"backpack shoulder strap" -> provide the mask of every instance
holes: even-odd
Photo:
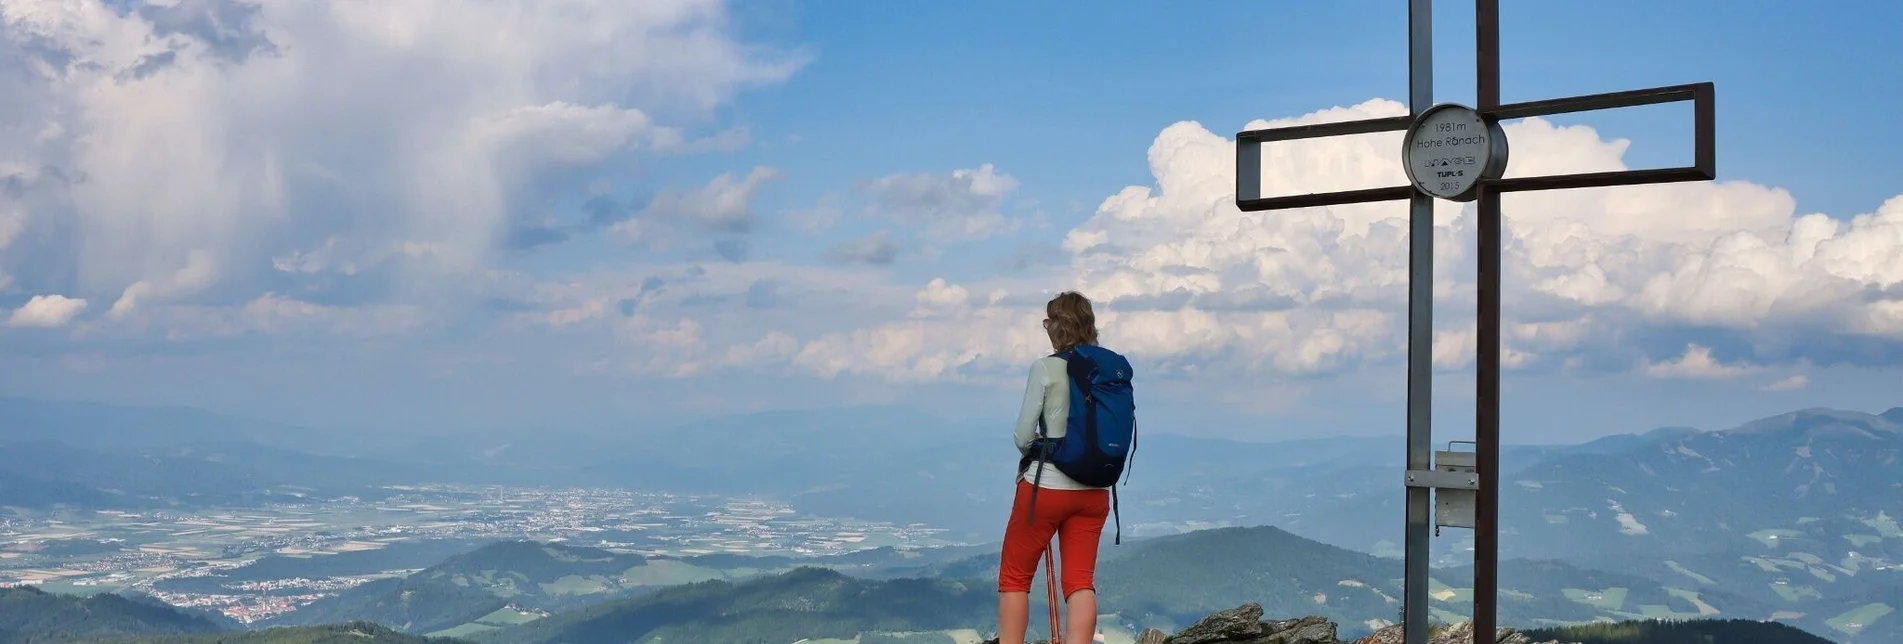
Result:
[[[1039,468],[1033,475],[1032,486],[1026,514],[1027,525],[1035,525],[1035,507],[1043,470],[1043,463],[1047,462],[1052,448],[1048,435],[1048,428],[1041,410],[1037,417],[1038,438],[1033,440],[1031,449],[1020,462],[1019,477],[1033,464]],[[1063,353],[1057,352],[1048,357],[1063,358]]]
[[[1044,441],[1048,440],[1048,428],[1046,423],[1044,414],[1040,412],[1036,419],[1038,435],[1038,441]],[[1055,352],[1045,357],[1053,357],[1061,359],[1065,359],[1065,352]],[[1048,370],[1045,373],[1048,378]]]

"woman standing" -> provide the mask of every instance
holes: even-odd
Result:
[[[1071,383],[1065,358],[1055,355],[1039,358],[1030,368],[1029,380],[1014,432],[1014,442],[1021,455],[1015,497],[1002,547],[999,576],[999,644],[1022,644],[1029,621],[1029,592],[1039,560],[1056,534],[1062,563],[1061,580],[1065,607],[1066,643],[1092,642],[1096,631],[1097,609],[1094,576],[1101,533],[1111,508],[1109,488],[1081,484],[1048,462],[1040,461],[1034,448],[1040,429],[1053,441],[1064,436],[1071,403]],[[1043,326],[1056,354],[1063,354],[1077,346],[1098,344],[1094,315],[1090,301],[1076,292],[1063,292],[1048,302]]]

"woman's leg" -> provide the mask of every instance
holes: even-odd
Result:
[[[1097,604],[1095,590],[1085,589],[1071,594],[1066,599],[1065,620],[1066,618],[1065,642],[1091,642],[1095,636],[1097,625]]]
[[[1062,583],[1066,606],[1066,629],[1065,642],[1081,644],[1092,641],[1096,632],[1098,608],[1094,582],[1094,575],[1103,528],[1109,512],[1108,492],[1091,490],[1071,492],[1075,501],[1066,508],[1070,512],[1058,529],[1059,551],[1061,557]]]
[[[1039,490],[1035,525],[1026,525],[1031,484],[1020,480],[1001,550],[999,576],[999,644],[1022,644],[1029,624],[1029,591],[1042,555],[1067,512],[1060,504],[1052,502],[1055,490]]]
[[[1029,624],[1029,591],[1015,591],[1011,592],[999,592],[999,644],[1023,644]]]

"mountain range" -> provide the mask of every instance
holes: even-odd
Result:
[[[975,637],[995,619],[995,554],[950,558],[929,567],[940,574],[889,578],[875,564],[834,562],[839,569],[803,565],[781,572],[764,572],[777,563],[730,556],[717,561],[686,562],[727,578],[659,586],[637,593],[605,592],[555,611],[529,608],[539,602],[565,603],[559,595],[587,583],[599,588],[636,577],[656,559],[565,545],[516,541],[498,543],[455,556],[401,580],[404,588],[350,591],[346,601],[314,604],[292,614],[306,617],[267,624],[312,623],[333,626],[363,619],[393,629],[493,644],[618,641],[792,642],[803,639]],[[1400,562],[1315,542],[1272,527],[1214,529],[1138,540],[1108,553],[1097,574],[1105,627],[1122,641],[1147,627],[1174,632],[1243,598],[1262,598],[1266,614],[1285,616],[1322,615],[1341,624],[1344,639],[1383,628],[1398,612]],[[1775,607],[1719,591],[1699,592],[1553,561],[1510,560],[1501,565],[1501,622],[1522,627],[1665,617],[1679,620],[1762,619]],[[88,629],[100,636],[230,631],[226,626],[113,596],[57,597],[26,588],[0,595],[0,630],[42,634]],[[1432,615],[1442,622],[1462,621],[1470,594],[1471,569],[1435,570]],[[16,596],[38,603],[23,610],[60,617],[36,620],[23,632],[5,607],[25,605]],[[1836,639],[1841,642],[1893,642],[1900,628],[1890,626]],[[1832,630],[1823,620],[1788,620],[1813,632]],[[712,564],[751,564],[747,572],[713,571]],[[105,608],[73,610],[85,601]],[[1041,587],[1032,588],[1034,604],[1043,596]]]
[[[741,581],[783,573],[803,567],[820,567],[872,578],[895,578],[924,564],[948,561],[968,555],[972,549],[948,548],[909,553],[887,547],[823,557],[753,556],[717,554],[682,557],[649,556],[567,544],[524,541],[500,541],[463,552],[407,576],[369,582],[267,621],[264,626],[328,624],[356,620],[372,621],[410,633],[450,636],[466,636],[614,600],[705,581]],[[260,561],[196,583],[216,586],[230,577],[257,578],[248,569],[268,562]],[[287,561],[275,575],[310,577],[316,575]]]
[[[898,579],[810,567],[741,581],[710,581],[606,601],[511,628],[486,629],[469,637],[484,642],[590,641],[588,634],[617,633],[630,638],[647,631],[666,636],[659,640],[734,641],[720,638],[767,632],[793,638],[850,638],[865,632],[944,631],[979,627],[994,620],[995,555],[978,555],[949,561]],[[1138,540],[1107,552],[1097,573],[1101,606],[1113,612],[1104,622],[1130,635],[1148,627],[1172,632],[1244,598],[1259,598],[1268,614],[1284,616],[1323,615],[1342,624],[1343,637],[1362,636],[1398,619],[1401,562],[1322,544],[1270,526],[1214,529]],[[1562,561],[1513,559],[1501,562],[1501,623],[1532,627],[1601,621],[1746,619],[1764,620],[1789,610],[1788,601],[1770,601],[1689,583],[1668,583],[1633,574],[1590,569]],[[1898,601],[1895,596],[1822,600],[1805,616],[1785,615],[1781,621],[1840,642],[1903,642],[1903,622],[1879,615],[1859,628],[1846,628],[1844,617],[1867,599]],[[1464,621],[1471,599],[1471,566],[1434,570],[1431,613],[1442,622]],[[1041,575],[1031,594],[1036,604],[1043,595]]]
[[[1711,612],[1774,615],[1845,641],[1878,641],[1903,618],[1890,613],[1902,604],[1903,512],[1903,407],[1876,414],[1824,409],[1801,410],[1718,431],[1676,427],[1607,437],[1579,445],[1503,445],[1501,557],[1616,575],[1614,582],[1564,585],[1607,606],[1604,617]],[[244,503],[290,495],[373,493],[389,482],[510,480],[764,495],[789,500],[802,512],[951,527],[971,541],[992,541],[1008,502],[1010,466],[1003,441],[892,409],[773,413],[591,436],[588,442],[555,449],[552,441],[491,443],[492,437],[474,437],[453,451],[426,459],[397,446],[320,451],[285,436],[277,426],[209,417],[232,427],[192,430],[173,442],[130,426],[122,409],[96,432],[81,413],[68,422],[43,407],[25,416],[0,398],[0,422],[33,421],[24,432],[0,425],[9,442],[0,452],[0,503],[13,506]],[[1291,534],[1393,562],[1401,536],[1398,438],[1355,438],[1249,443],[1145,434],[1121,499],[1126,541],[1225,526],[1275,525]],[[954,570],[978,563],[939,562],[886,566],[866,579],[888,580],[930,572],[934,578],[983,578],[983,570]],[[1459,566],[1471,544],[1470,530],[1447,529],[1433,546],[1442,566]],[[1451,568],[1441,578],[1458,597],[1462,577]],[[1162,605],[1145,613],[1166,618],[1174,609]],[[629,589],[584,594],[594,601]],[[909,418],[912,431],[888,431]]]

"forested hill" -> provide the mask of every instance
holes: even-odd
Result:
[[[281,627],[252,632],[205,635],[185,635],[97,640],[88,640],[89,644],[470,644],[466,641],[449,638],[429,637],[403,633],[375,623],[359,621],[332,625],[300,627]]]
[[[372,623],[359,621],[311,627],[276,628],[246,632],[213,619],[149,601],[105,593],[86,597],[52,594],[30,587],[0,589],[0,644],[444,644],[458,644],[458,640],[409,635]]]
[[[1829,640],[1782,623],[1740,619],[1720,620],[1670,620],[1638,621],[1526,630],[1525,634],[1535,641],[1555,640],[1580,644],[1832,644]]]
[[[88,597],[61,596],[26,586],[22,588],[0,588],[0,644],[37,644],[42,642],[93,641],[122,636],[150,636],[174,634],[218,633],[227,630],[224,626],[210,619],[169,607],[104,593]]]
[[[641,585],[648,559],[640,555],[609,552],[601,549],[524,541],[501,541],[451,558],[409,576],[372,581],[265,622],[270,626],[313,626],[359,620],[376,622],[412,633],[430,633],[451,630],[511,606],[549,612],[582,607],[626,592]]]
[[[997,597],[994,585],[923,579],[865,580],[824,569],[802,568],[780,575],[740,584],[714,580],[676,587],[638,598],[616,601],[531,622],[522,626],[471,635],[469,639],[497,644],[547,644],[615,641],[720,642],[791,641],[806,638],[852,639],[868,631],[911,632],[981,627],[995,623]]]

